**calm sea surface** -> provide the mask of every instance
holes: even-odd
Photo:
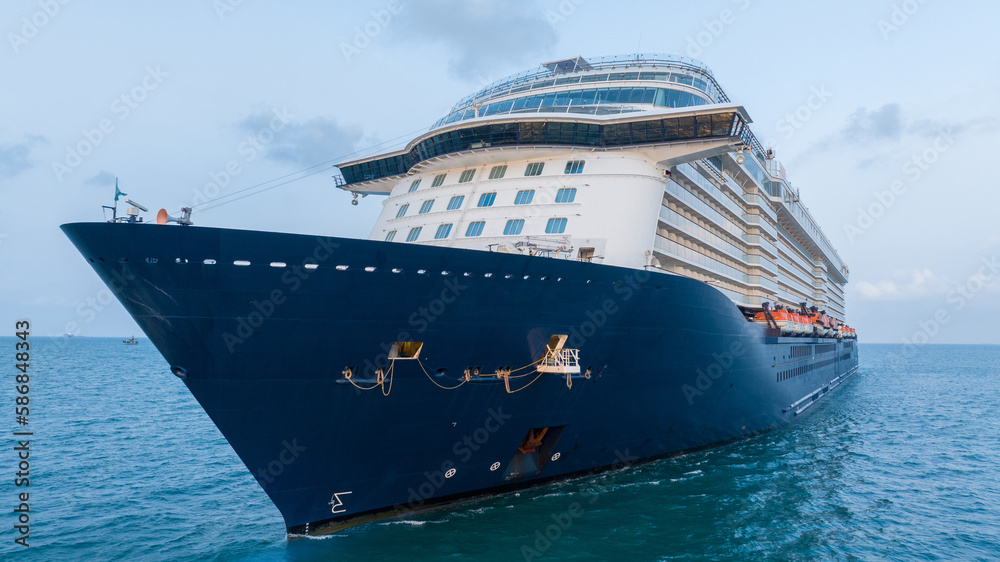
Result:
[[[861,344],[861,372],[795,426],[717,449],[479,501],[403,519],[362,525],[325,538],[286,541],[281,517],[232,450],[147,339],[136,346],[122,346],[120,339],[31,339],[30,548],[15,546],[16,471],[13,337],[0,338],[4,378],[0,390],[0,425],[7,433],[0,455],[0,503],[4,512],[0,558],[15,560],[313,560],[433,560],[467,558],[478,560],[696,560],[700,559],[883,560],[1000,560],[1000,346],[925,346],[907,355],[901,346]],[[558,519],[569,528],[555,532]]]

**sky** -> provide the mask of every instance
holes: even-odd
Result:
[[[992,167],[1000,117],[996,102],[1000,91],[1000,3],[984,1],[880,0],[825,2],[718,0],[704,2],[561,0],[414,0],[253,2],[249,0],[148,1],[5,0],[0,7],[0,294],[0,329],[13,333],[15,319],[31,319],[35,335],[127,336],[140,331],[57,227],[66,222],[103,220],[101,205],[111,204],[116,180],[129,197],[155,211],[197,205],[192,219],[198,225],[365,238],[379,215],[382,200],[372,196],[351,207],[350,195],[334,187],[331,164],[401,145],[429,127],[459,99],[496,79],[561,58],[651,52],[687,55],[707,63],[731,99],[747,108],[757,137],[775,147],[794,187],[850,269],[847,316],[863,342],[916,343],[1000,343],[1000,227],[996,218],[1000,194]]]

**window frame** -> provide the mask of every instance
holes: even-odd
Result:
[[[528,205],[532,203],[535,192],[534,188],[529,190],[521,190],[517,192],[515,196],[514,205]],[[527,200],[521,200],[523,195]]]
[[[451,231],[453,227],[453,223],[444,223],[439,226],[435,234],[434,239],[437,240],[447,239],[450,235]],[[442,230],[444,231],[442,236]]]
[[[466,230],[465,237],[477,237],[481,235],[485,227],[486,221],[475,221],[470,223]],[[475,230],[475,233],[472,231]]]
[[[543,174],[544,166],[545,162],[533,162],[527,164],[524,176],[527,177],[539,176]]]
[[[494,205],[497,192],[490,192],[482,194],[477,204],[477,208],[486,208],[491,207]]]
[[[567,203],[571,203],[575,202],[575,198],[577,193],[577,188],[560,188],[557,192],[555,199],[555,202],[560,204]]]
[[[507,221],[504,230],[504,236],[514,236],[519,235],[522,233],[525,221],[524,219],[511,219]]]
[[[549,219],[546,225],[545,232],[547,234],[561,234],[565,233],[568,221],[568,219],[563,217],[556,217]]]

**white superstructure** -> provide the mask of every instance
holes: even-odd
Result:
[[[503,79],[460,101],[445,118],[402,150],[342,164],[343,189],[356,193],[387,195],[383,211],[369,238],[374,240],[521,253],[636,268],[651,268],[698,279],[717,287],[738,304],[754,308],[765,301],[793,306],[806,301],[844,320],[847,268],[786,180],[784,170],[750,132],[748,115],[742,107],[731,103],[704,64],[684,58],[659,55],[634,55],[593,59],[574,58],[541,65],[539,69]]]

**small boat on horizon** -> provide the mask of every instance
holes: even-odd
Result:
[[[137,345],[138,343],[137,339],[133,336],[132,336],[128,338],[124,340],[123,339],[123,344],[128,345]]]

